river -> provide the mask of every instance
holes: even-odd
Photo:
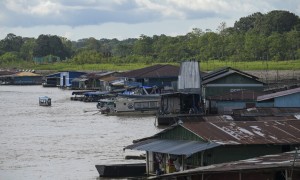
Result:
[[[133,140],[145,137],[150,136],[160,131],[155,125],[155,117],[126,117],[106,116],[95,112],[96,108],[96,103],[86,103],[78,101],[70,101],[72,91],[55,88],[44,88],[41,86],[0,86],[0,180],[33,180],[37,179],[56,180],[76,179],[85,180],[94,180],[99,179],[99,175],[95,167],[96,164],[106,164],[140,162],[140,160],[125,160],[125,155],[139,155],[145,153],[141,151],[123,151],[123,147],[131,144]],[[38,96],[46,96],[52,97],[52,106],[48,107],[38,106]]]

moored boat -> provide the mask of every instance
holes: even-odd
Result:
[[[114,99],[103,99],[99,101],[98,100],[97,108],[101,110],[99,111],[103,114],[112,115],[155,115],[157,112],[160,106],[160,96],[155,96],[157,97],[131,98],[118,97]]]

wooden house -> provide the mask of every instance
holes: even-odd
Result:
[[[270,154],[274,154],[289,151],[300,145],[300,121],[296,120],[274,121],[270,120],[268,121],[229,121],[195,122],[185,122],[174,125],[150,137],[137,140],[131,145],[124,148],[127,149],[146,151],[146,160],[147,168],[146,170],[148,174],[154,174],[169,173],[205,166],[250,158]]]
[[[295,107],[300,108],[300,88],[293,88],[295,89],[291,89],[274,93],[264,95],[260,96],[257,97],[258,105],[258,107]]]

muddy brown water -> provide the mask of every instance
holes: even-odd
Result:
[[[54,180],[78,179],[82,180],[91,179],[100,179],[94,164],[111,164],[120,163],[145,162],[142,160],[125,160],[125,155],[139,155],[145,153],[140,151],[123,151],[123,147],[132,143],[133,140],[149,136],[160,131],[155,125],[155,117],[126,117],[106,116],[101,114],[95,113],[96,107],[96,103],[87,103],[75,101],[70,101],[72,91],[55,88],[44,88],[41,86],[0,86],[0,180],[16,180],[20,179],[25,180],[45,179]],[[52,106],[48,107],[38,106],[38,97],[46,95],[52,98]]]

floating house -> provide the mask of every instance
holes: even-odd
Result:
[[[290,151],[290,152],[261,156],[243,160],[217,164],[206,167],[201,167],[185,171],[162,175],[148,179],[205,179],[222,180],[226,179],[235,180],[262,180],[260,179],[268,180],[285,180],[300,179],[300,163],[299,159],[300,155],[298,151]]]
[[[218,110],[221,113],[226,113],[232,111],[230,110],[242,105],[235,102],[230,104],[231,107],[228,107],[221,105],[220,100],[218,105],[212,103],[216,103],[217,99],[212,97],[221,96],[232,95],[233,97],[234,92],[243,91],[247,90],[255,92],[262,92],[264,88],[264,83],[260,81],[258,77],[252,75],[230,67],[225,67],[207,74],[202,77],[202,95],[204,103],[205,108],[207,113],[217,113]],[[248,103],[246,102],[248,106],[254,102]],[[225,102],[229,104],[229,101]],[[222,103],[225,104],[224,100]],[[238,93],[235,94],[238,95]],[[253,101],[248,99],[248,100]]]
[[[13,74],[0,76],[0,77],[2,84],[13,85],[38,85],[42,84],[42,76],[38,74],[30,72],[17,72]]]
[[[107,91],[109,84],[110,83],[102,79],[105,78],[113,77],[119,73],[116,72],[95,72],[91,73],[88,73],[81,76],[72,80],[72,89],[85,89],[94,90]]]
[[[174,125],[152,136],[137,140],[132,144],[123,149],[128,149],[146,151],[146,160],[147,168],[146,170],[149,175],[153,174],[172,173],[176,171],[181,171],[195,168],[205,166],[250,158],[270,154],[280,153],[290,151],[300,145],[300,120],[273,121],[230,121],[208,122],[185,122]]]
[[[44,78],[43,87],[58,87],[60,84],[60,73],[53,73],[55,74],[50,74],[45,76]]]
[[[250,74],[241,71],[230,67],[226,67],[221,69],[220,69],[207,74],[202,77],[202,89],[203,97],[205,98],[209,96],[213,96],[225,94],[238,91],[245,90],[249,90],[256,91],[258,92],[263,91],[264,85],[264,83],[258,80],[259,78]]]
[[[147,67],[126,72],[120,73],[122,74],[118,75],[126,80],[124,81],[141,83],[142,86],[156,86],[161,89],[172,89],[173,91],[177,89],[177,84],[179,72],[179,68],[178,66],[170,65],[164,65],[158,64],[151,66]]]
[[[300,88],[293,88],[295,89],[291,89],[274,93],[264,95],[260,96],[257,97],[258,105],[258,107],[296,107],[300,108]]]
[[[60,72],[60,82],[59,86],[62,88],[71,88],[72,84],[72,80],[81,76],[82,75],[86,74],[85,72],[69,71],[67,72]]]

